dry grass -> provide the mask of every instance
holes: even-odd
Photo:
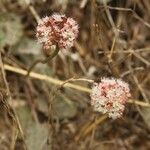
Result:
[[[41,128],[44,127],[48,131],[48,135],[43,140],[43,150],[53,148],[57,150],[69,149],[73,150],[82,149],[89,149],[93,150],[106,149],[135,149],[146,150],[149,146],[149,117],[150,95],[149,91],[150,85],[150,75],[149,71],[150,65],[150,2],[146,0],[134,0],[120,1],[114,0],[104,5],[99,3],[95,0],[87,1],[85,0],[64,2],[62,5],[53,0],[44,1],[40,0],[36,1],[31,4],[27,3],[28,1],[22,5],[18,1],[2,0],[0,3],[0,10],[4,13],[12,12],[19,16],[23,26],[23,37],[27,37],[36,41],[35,36],[35,29],[39,18],[56,12],[62,12],[69,16],[74,18],[78,21],[80,28],[80,33],[78,39],[75,44],[75,47],[68,52],[59,52],[59,54],[51,63],[39,65],[38,71],[32,70],[28,79],[26,76],[29,65],[39,58],[24,45],[24,49],[29,52],[29,55],[33,55],[34,60],[29,56],[25,56],[25,54],[21,49],[14,53],[13,50],[17,48],[17,44],[22,42],[21,40],[13,46],[10,45],[0,46],[2,56],[0,65],[1,69],[0,92],[1,109],[0,130],[0,148],[5,149],[32,149],[28,144],[28,128],[24,128],[24,121],[18,117],[17,111],[21,108],[28,107],[32,122]],[[130,88],[132,93],[131,105],[128,104],[123,118],[114,121],[94,112],[89,104],[90,98],[89,99],[91,81],[97,81],[104,76],[121,78],[130,84]],[[59,110],[55,110],[54,103],[59,97],[70,106],[77,108],[77,112],[71,117],[63,117],[59,118]],[[43,136],[39,133],[36,140],[31,141],[33,144],[39,138]],[[46,71],[43,73],[40,71],[47,65]],[[38,57],[44,57],[39,52]],[[49,68],[50,73],[46,74]],[[73,59],[75,55],[78,59]],[[24,61],[26,57],[27,61]]]

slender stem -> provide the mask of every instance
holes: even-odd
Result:
[[[98,125],[105,121],[107,119],[107,115],[105,114],[103,115],[98,117],[96,121],[95,119],[95,121],[91,123],[92,124],[88,126],[82,135],[83,138],[93,130],[93,128],[94,128]]]
[[[40,74],[39,73],[31,72],[30,77],[36,79],[43,81],[49,82],[50,83],[56,85],[62,86],[64,83],[64,81],[53,78],[52,77]],[[8,71],[12,72],[25,76],[27,74],[27,70],[26,70],[19,68],[15,67],[5,64],[4,65],[4,69]],[[80,91],[88,93],[91,93],[91,89],[75,84],[70,83],[66,83],[63,87],[70,88]],[[131,99],[127,102],[129,103],[137,105],[144,107],[150,107],[150,104],[142,101],[143,100],[137,100]]]
[[[25,76],[29,77],[30,73],[37,64],[40,63],[44,64],[50,61],[51,60],[58,54],[59,50],[57,47],[56,49],[51,55],[44,59],[39,59],[34,62],[30,67],[28,70],[27,75]]]
[[[82,138],[86,137],[86,135],[90,133],[95,127],[103,122],[107,119],[107,115],[105,114],[103,115],[98,117],[94,122],[90,123],[89,122],[84,125],[83,126],[80,131],[75,137],[75,141],[78,141]]]

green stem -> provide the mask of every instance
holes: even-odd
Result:
[[[37,64],[40,63],[45,64],[51,60],[58,54],[59,50],[57,47],[56,49],[51,55],[44,59],[43,60],[41,59],[36,60],[30,67],[28,70],[27,75],[25,76],[29,77],[30,73]]]

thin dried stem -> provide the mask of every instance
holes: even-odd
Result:
[[[17,115],[14,109],[14,108],[9,105],[8,100],[12,101],[11,100],[11,96],[9,88],[6,77],[5,72],[4,66],[2,61],[1,52],[0,53],[0,66],[2,77],[4,79],[2,79],[6,87],[7,92],[8,96],[8,99],[4,100],[6,99],[2,99],[4,106],[2,107],[6,107],[7,110],[9,115],[11,116],[11,118],[14,122],[17,127],[18,130],[20,134],[24,144],[24,148],[27,149],[27,147],[25,141],[24,133],[22,129],[22,127],[19,120]]]
[[[150,47],[145,47],[147,48],[143,48],[132,50],[134,49],[124,50],[116,50],[111,53],[128,53],[126,54],[136,52],[136,53],[143,52],[150,53]],[[104,51],[106,52],[102,51],[97,52],[100,54],[106,53],[110,53],[110,51]]]
[[[28,78],[30,73],[36,65],[40,63],[45,64],[50,61],[58,54],[59,50],[57,47],[56,49],[51,55],[44,59],[40,59],[35,61],[30,67],[28,70],[27,75]]]
[[[33,72],[31,72],[29,76],[32,78],[45,81],[56,85],[60,85],[60,86],[65,82],[57,79],[55,79],[54,78],[44,75]],[[70,83],[66,83],[63,87],[75,89],[82,92],[91,93],[91,89],[75,84]],[[18,74],[26,76],[25,75],[27,74],[27,70],[26,70],[19,68],[8,65],[5,64],[4,67],[4,69]],[[136,104],[140,106],[146,107],[150,107],[150,104],[148,103],[143,102],[138,100],[134,100],[134,102],[128,102],[131,103]]]
[[[133,55],[136,57],[148,66],[150,66],[150,62],[148,61],[138,54],[134,52],[133,51]]]
[[[53,77],[48,76],[33,72],[32,71],[29,75],[30,77],[36,79],[41,80],[57,85],[61,85],[65,82],[57,79],[51,78]],[[27,70],[22,69],[17,67],[15,67],[8,65],[5,64],[4,67],[4,69],[9,71],[14,72],[16,73],[24,76],[27,75]],[[89,93],[92,91],[88,88],[84,87],[74,84],[68,83],[63,86],[65,87],[71,88],[84,92]]]
[[[135,18],[139,20],[141,22],[146,26],[149,28],[150,28],[150,24],[144,20],[139,16],[137,14],[135,11],[129,8],[125,8],[117,7],[106,6],[107,8],[115,10],[124,11],[131,12]]]
[[[149,103],[148,99],[140,83],[139,82],[137,77],[135,76],[137,75],[134,75],[133,69],[131,65],[128,65],[128,67],[134,80],[134,81],[136,84],[144,99],[147,103]]]
[[[112,61],[112,56],[113,54],[116,41],[116,37],[117,39],[116,35],[113,40],[113,41],[110,52],[108,56],[109,62],[110,64]]]
[[[107,115],[101,115],[103,116],[99,116],[95,121],[90,124],[89,123],[84,125],[82,129],[81,127],[81,129],[79,133],[79,134],[76,135],[75,140],[75,141],[79,141],[79,139],[86,137],[95,127],[96,129],[96,126],[100,124],[106,120],[107,119]]]
[[[28,6],[30,11],[38,23],[40,20],[40,18],[37,12],[31,3],[31,1],[29,0],[24,0],[25,2]]]

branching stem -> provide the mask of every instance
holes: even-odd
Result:
[[[30,73],[37,64],[40,63],[45,64],[50,61],[58,54],[59,50],[57,47],[56,49],[51,55],[44,59],[39,59],[34,62],[30,67],[28,70],[27,75],[25,76],[29,77]]]

